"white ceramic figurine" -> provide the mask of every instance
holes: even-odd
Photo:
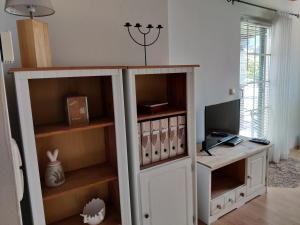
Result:
[[[90,225],[97,225],[101,223],[104,219],[105,215],[105,205],[104,201],[98,198],[94,198],[88,203],[86,205],[83,210],[83,212],[81,215],[84,219],[84,223],[86,223]]]
[[[65,178],[63,168],[61,162],[57,160],[59,151],[60,150],[56,149],[52,152],[53,151],[47,151],[47,157],[48,157],[50,161],[47,166],[45,174],[45,182],[46,186],[51,187],[56,187],[61,185],[65,182]]]

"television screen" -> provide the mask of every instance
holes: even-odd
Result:
[[[240,126],[240,99],[236,100],[219,104],[208,106],[205,107],[205,144],[203,148],[208,149],[216,145],[221,142],[222,137],[217,137],[211,134],[214,132],[219,132],[234,135],[238,135]]]

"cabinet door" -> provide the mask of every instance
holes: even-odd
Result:
[[[265,151],[263,152],[255,155],[248,158],[247,163],[247,193],[248,195],[253,193],[259,189],[265,186],[266,178],[266,153]]]
[[[140,178],[142,212],[142,225],[193,225],[193,202],[192,195],[193,191],[192,186],[192,182],[191,159],[186,159],[175,163],[147,171],[141,173]]]

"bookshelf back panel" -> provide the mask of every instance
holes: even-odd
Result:
[[[245,170],[246,166],[246,162],[245,158],[234,163],[228,165],[224,167],[218,169],[212,172],[213,176],[216,175],[227,177],[231,177],[243,184],[245,183],[245,177],[246,172]]]
[[[160,75],[143,75],[141,76],[136,76],[136,86],[137,104],[140,104],[146,102],[163,102],[167,101],[167,91],[166,93],[167,87],[167,77],[163,75],[159,76]]]
[[[100,198],[104,200],[106,204],[110,202],[111,197],[110,192],[110,187],[109,183],[94,186],[86,189],[82,189],[78,191],[71,192],[57,198],[45,201],[44,202],[44,206],[46,222],[48,224],[54,223],[64,219],[75,215],[79,215],[82,211],[86,203],[95,198]]]
[[[94,165],[103,163],[107,161],[107,152],[111,151],[115,151],[115,149],[109,149],[106,145],[105,139],[107,139],[105,129],[94,129],[78,132],[66,133],[43,138],[36,139],[36,143],[39,166],[40,174],[43,179],[45,168],[49,160],[48,159],[45,153],[49,150],[53,150],[57,148],[60,150],[58,158],[62,163],[63,167],[66,172]]]
[[[139,75],[135,76],[136,80],[136,91],[137,103],[138,105],[142,104],[146,102],[155,102],[157,103],[168,102],[170,107],[186,108],[186,74],[155,74],[153,75]]]
[[[245,185],[245,174],[246,170],[245,169],[246,161],[247,160],[243,159],[231,164],[213,171],[212,174],[211,194],[211,198],[214,199],[225,193],[229,192],[240,186]]]
[[[87,96],[90,119],[98,118],[109,115],[113,112],[112,103],[112,96],[111,77],[107,76],[108,77],[91,77],[69,78],[33,79],[29,81],[29,85],[33,118],[34,124],[35,126],[68,122],[67,121],[66,108],[66,96]]]

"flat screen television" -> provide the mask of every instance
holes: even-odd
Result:
[[[203,149],[207,150],[217,145],[222,143],[222,139],[226,138],[226,134],[230,136],[239,134],[240,124],[240,99],[235,100],[219,104],[207,106],[205,108],[205,140],[203,143]],[[214,135],[217,133],[222,135]]]

